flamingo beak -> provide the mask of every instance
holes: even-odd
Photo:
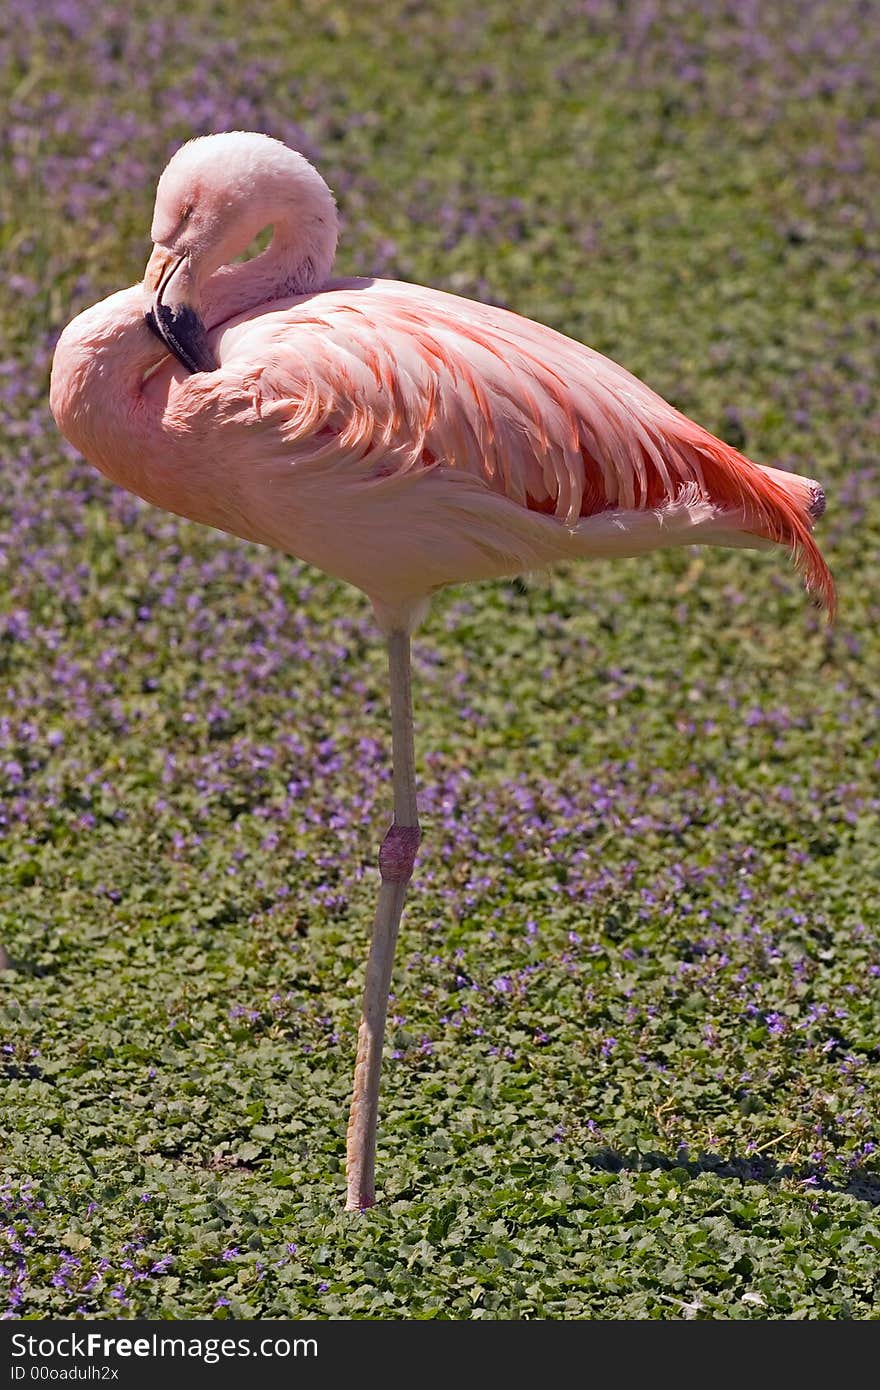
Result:
[[[185,285],[188,280],[188,259],[186,255],[176,256],[160,246],[154,246],[144,277],[144,284],[152,294],[152,303],[145,315],[147,325],[165,345],[175,358],[192,373],[217,371],[218,364],[208,342],[207,329],[196,309],[188,302]]]

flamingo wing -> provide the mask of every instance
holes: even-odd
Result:
[[[398,499],[429,476],[461,497],[477,489],[507,503],[507,526],[522,531],[527,516],[545,521],[541,534],[589,537],[610,514],[618,529],[684,512],[702,524],[709,515],[718,532],[786,544],[828,607],[833,605],[833,582],[810,533],[822,492],[811,480],[755,464],[687,418],[627,371],[600,354],[542,325],[504,310],[426,288],[397,282],[348,282],[231,323],[216,333],[221,372],[189,378],[181,384],[181,414],[200,413],[192,395],[202,393],[202,409],[220,412],[229,446],[251,456],[255,470],[282,466],[292,486],[376,492]],[[689,537],[676,531],[671,540],[685,543]],[[510,504],[524,515],[515,521]]]

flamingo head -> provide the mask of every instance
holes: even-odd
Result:
[[[337,238],[337,215],[333,196],[322,177],[302,155],[273,138],[258,133],[232,132],[196,138],[176,152],[162,174],[157,189],[151,236],[154,246],[143,281],[151,298],[146,320],[177,358],[191,371],[212,371],[216,366],[202,317],[202,292],[208,279],[239,256],[265,228],[272,226],[276,236],[265,255],[268,297],[307,292],[323,284],[332,268]]]

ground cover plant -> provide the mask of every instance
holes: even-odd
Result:
[[[878,841],[877,352],[878,25],[869,8],[846,0],[544,5],[253,3],[245,25],[236,7],[10,1],[0,18],[0,79],[8,115],[0,144],[0,469],[0,937],[13,967],[1,973],[3,1300],[7,1317],[873,1318],[880,1274]],[[380,1130],[380,1206],[360,1219],[342,1213],[344,1128],[379,839],[390,802],[383,654],[361,597],[304,566],[174,519],[112,489],[58,438],[45,399],[53,341],[72,314],[142,272],[155,178],[181,139],[225,128],[263,129],[313,156],[337,194],[344,223],[340,268],[419,280],[517,308],[605,351],[752,457],[821,478],[830,498],[820,537],[839,580],[841,618],[829,632],[781,555],[689,550],[444,594],[415,646],[423,837],[416,901],[403,921]]]

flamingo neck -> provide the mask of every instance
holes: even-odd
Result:
[[[337,234],[337,217],[332,195],[322,179],[311,207],[299,203],[289,215],[275,217],[273,238],[266,250],[247,261],[225,265],[216,270],[205,283],[202,293],[204,318],[209,328],[245,312],[281,299],[312,293],[323,287],[329,277],[335,257]]]

